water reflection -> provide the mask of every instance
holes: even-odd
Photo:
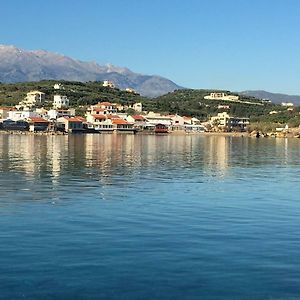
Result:
[[[228,175],[230,170],[236,167],[254,167],[264,165],[269,166],[276,165],[293,165],[298,164],[298,157],[300,152],[299,141],[295,139],[255,139],[220,136],[151,136],[103,134],[104,135],[43,136],[7,135],[0,135],[1,176],[21,174],[28,180],[35,180],[45,178],[50,179],[53,185],[57,185],[64,177],[73,176],[77,178],[89,178],[98,180],[103,184],[110,184],[116,176],[124,181],[129,178],[149,175],[150,176],[183,176],[200,175],[224,177]]]

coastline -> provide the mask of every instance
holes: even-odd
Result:
[[[188,136],[192,135],[207,136],[218,136],[229,137],[250,138],[248,137],[256,138],[255,134],[247,132],[191,132],[177,131],[173,131],[165,134],[157,134],[149,132],[137,132],[138,135],[162,135],[169,136],[167,135],[176,136],[181,136],[185,135]],[[40,131],[33,132],[29,131],[5,130],[0,130],[0,135],[28,135],[33,136],[31,135],[42,136],[58,136],[79,135],[77,134],[83,135],[90,133],[70,133],[58,131],[54,132]],[[288,132],[283,133],[283,132],[265,134],[260,136],[260,138],[300,138],[299,129],[295,130],[292,130]],[[96,135],[101,134],[124,134],[124,131],[119,133],[115,132],[113,133],[91,133]],[[131,135],[133,133],[125,133]]]

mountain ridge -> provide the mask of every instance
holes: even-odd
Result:
[[[95,81],[112,80],[118,88],[124,89],[128,87],[133,88],[139,93],[144,96],[151,97],[156,97],[181,88],[181,87],[169,79],[156,75],[147,75],[136,73],[125,67],[121,67],[110,64],[101,65],[94,61],[85,61],[77,60],[65,55],[41,49],[33,50],[27,50],[19,48],[13,45],[6,45],[0,44],[0,82],[11,83],[33,81],[37,81],[47,79],[80,81],[84,82],[91,81]]]
[[[283,102],[291,102],[295,104],[296,105],[300,105],[300,95],[292,95],[280,93],[274,93],[263,90],[248,90],[240,92],[239,93],[239,94],[249,96],[255,97],[259,99],[268,99],[272,101],[274,103],[279,104]]]

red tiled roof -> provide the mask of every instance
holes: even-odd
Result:
[[[99,106],[102,105],[108,106],[110,105],[114,105],[116,104],[107,101],[105,102],[99,102],[95,105]]]
[[[7,110],[11,111],[16,110],[16,108],[11,106],[0,106],[0,110]]]
[[[139,115],[133,115],[132,117],[133,119],[138,121],[139,120],[145,120],[145,118],[143,116]]]
[[[66,119],[70,122],[83,122],[86,120],[84,118],[79,116],[74,116],[76,117],[71,117]]]
[[[107,117],[109,119],[121,119],[120,116],[116,115],[108,114]]]
[[[93,106],[91,110],[94,111],[101,112],[99,111],[103,111],[106,110],[102,108],[97,106]]]
[[[91,115],[96,119],[107,119],[106,115],[101,115],[103,114],[99,115],[93,115],[95,114]]]
[[[45,119],[41,117],[30,117],[28,118],[27,118],[29,122],[38,123],[43,123],[41,122],[45,123],[49,123],[50,122]]]
[[[112,119],[112,123],[114,124],[121,125],[125,125],[129,124],[127,121],[119,118],[120,119],[116,118],[118,119]]]

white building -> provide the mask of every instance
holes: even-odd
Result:
[[[27,94],[25,98],[25,101],[29,103],[38,104],[42,103],[45,99],[45,93],[38,91],[32,91],[28,93]]]
[[[216,125],[221,128],[234,129],[240,128],[240,129],[244,130],[249,124],[249,118],[244,118],[234,117],[230,116],[227,112],[222,112],[224,113],[218,113],[217,116],[212,117],[210,121],[211,125],[214,126]]]
[[[170,116],[164,116],[158,113],[150,112],[145,116],[145,117],[148,122],[153,125],[161,124],[167,126],[171,126],[172,122],[172,120]]]
[[[69,105],[69,98],[68,100],[67,96],[58,95],[54,95],[53,108],[58,109],[63,108],[67,108]]]
[[[8,119],[15,121],[29,119],[27,118],[34,117],[39,117],[39,114],[37,112],[28,110],[23,110],[17,111],[19,110],[12,110],[14,111],[9,111],[8,115]]]
[[[54,120],[59,118],[62,117],[70,117],[75,116],[75,110],[76,109],[72,108],[67,110],[65,109],[52,109],[48,111],[47,116],[48,114],[48,119]]]
[[[103,87],[115,88],[115,86],[113,82],[109,80],[104,80],[103,83]]]
[[[54,85],[54,89],[57,90],[64,89],[63,85],[59,83],[57,83]]]
[[[239,96],[231,95],[227,95],[226,93],[222,92],[212,92],[214,93],[210,93],[210,95],[205,96],[204,99],[209,100],[220,100],[231,101],[235,101],[239,100]]]
[[[174,115],[170,116],[172,125],[175,126],[183,126],[185,122],[184,117],[180,116],[176,114],[177,115]]]
[[[199,119],[195,117],[191,117],[186,116],[182,117],[184,118],[184,124],[187,125],[200,125],[200,123],[201,123]]]
[[[25,98],[22,102],[21,100],[18,105],[15,106],[19,109],[29,108],[29,109],[44,102],[45,98],[45,93],[38,91],[32,91],[28,93],[27,93]]]
[[[129,93],[138,94],[136,92],[133,88],[129,88],[129,87],[124,90]]]
[[[291,102],[282,102],[281,105],[285,107],[292,107],[295,105]]]

